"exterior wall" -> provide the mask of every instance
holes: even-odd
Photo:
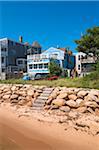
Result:
[[[51,60],[54,60],[55,63],[59,64],[61,68],[67,69],[71,69],[70,70],[74,68],[75,66],[75,56],[72,56],[66,55],[66,57],[64,51],[61,50],[56,48],[50,47],[52,48],[50,48],[47,50],[43,52],[42,53],[42,54],[31,55],[27,55],[27,70],[28,74],[35,76],[37,74],[48,74],[49,72],[48,68],[44,68],[44,65],[49,64]],[[42,65],[42,68],[39,68],[39,65]],[[34,68],[35,65],[37,65],[37,68]]]
[[[88,56],[84,53],[80,52],[76,54],[76,70],[79,76],[82,76],[80,77],[87,75],[85,74],[90,74],[88,73],[92,72],[93,68],[93,64],[95,64],[95,60],[93,56]]]
[[[87,54],[80,52],[76,54],[75,53],[76,61],[76,70],[79,76],[81,76],[82,68],[81,62],[81,58]]]
[[[6,79],[6,75],[10,73],[18,72],[18,71],[22,70],[26,71],[27,67],[26,69],[26,64],[23,64],[23,66],[17,65],[17,62],[16,62],[18,58],[22,60],[24,60],[22,59],[26,60],[26,51],[28,47],[25,45],[21,43],[13,41],[14,40],[10,40],[6,38],[2,39],[0,39],[0,77],[1,79]],[[4,77],[5,75],[5,78]]]
[[[48,74],[49,72],[48,68],[45,68],[44,66],[45,64],[49,64],[50,61],[49,58],[44,58],[42,54],[38,54],[40,55],[27,55],[27,70],[28,74],[35,76],[37,74]],[[35,64],[37,67],[38,68],[34,68]],[[42,66],[40,69],[40,64]]]

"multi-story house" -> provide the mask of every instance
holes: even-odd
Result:
[[[75,66],[75,56],[67,54],[66,52],[65,54],[65,51],[58,48],[51,47],[50,49],[49,47],[49,49],[45,51],[40,54],[35,54],[37,55],[32,54],[28,54],[27,57],[27,73],[34,78],[34,77],[39,76],[41,76],[46,75],[50,73],[49,70],[48,66],[50,62],[54,60],[55,64],[56,63],[62,68],[66,70],[66,69],[68,70],[72,70]]]
[[[93,54],[86,55],[86,54],[82,52],[79,52],[75,54],[76,60],[76,69],[78,76],[82,77],[86,75],[87,74],[88,74],[93,71],[93,67],[94,69],[93,65],[95,64],[96,60],[93,55]]]
[[[23,43],[22,38],[23,37],[21,37],[19,42],[17,42],[13,40],[6,38],[0,39],[0,78],[1,80],[6,79],[10,74],[11,76],[20,72],[26,72],[27,70],[27,56],[26,58],[27,53],[27,49],[28,49],[32,48],[30,49],[34,50],[34,52],[35,54],[40,53],[40,49],[38,49],[37,45],[38,44],[34,42],[33,45],[28,45],[30,44]]]

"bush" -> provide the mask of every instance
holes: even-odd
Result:
[[[53,75],[60,76],[62,72],[62,70],[60,66],[54,62],[50,62],[49,68],[50,74],[51,75]]]

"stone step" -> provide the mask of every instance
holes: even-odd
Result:
[[[43,93],[39,96],[45,97],[49,97],[50,94],[48,93]]]
[[[39,103],[33,103],[33,107],[43,107],[44,105],[45,104]]]
[[[47,97],[39,96],[38,99],[47,100],[49,98]]]
[[[48,91],[53,90],[53,88],[44,88],[44,90]]]
[[[43,94],[51,94],[53,92],[51,91],[43,91]]]
[[[32,107],[32,110],[37,110],[38,111],[39,110],[40,111],[44,108],[40,107]]]
[[[45,103],[46,99],[41,99],[39,98],[34,102],[39,101],[43,102],[44,101]]]
[[[34,103],[38,103],[45,104],[46,101],[42,100],[44,101],[38,100]]]

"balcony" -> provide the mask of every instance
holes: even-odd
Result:
[[[96,59],[97,58],[91,57],[86,57],[88,58],[83,58],[81,59],[81,63],[83,64],[86,63],[84,64],[90,63],[88,64],[93,63],[95,63]]]

